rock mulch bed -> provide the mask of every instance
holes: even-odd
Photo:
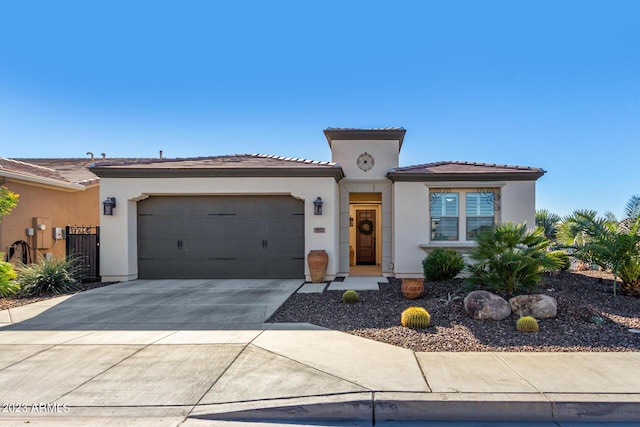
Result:
[[[78,284],[77,290],[63,294],[45,294],[37,296],[29,296],[13,298],[0,298],[0,310],[4,310],[18,307],[37,302],[46,300],[60,296],[65,295],[73,294],[84,291],[113,284],[118,282],[88,282]]]
[[[514,313],[503,321],[473,320],[465,311],[461,300],[452,301],[454,295],[464,296],[462,281],[457,280],[452,283],[425,283],[425,294],[417,300],[408,300],[401,293],[399,280],[391,279],[389,284],[380,285],[381,291],[360,291],[360,303],[349,305],[341,302],[342,291],[326,291],[321,294],[293,294],[268,321],[273,322],[306,322],[418,351],[433,352],[504,351],[567,352],[572,351],[615,352],[640,350],[640,334],[628,330],[640,330],[640,299],[612,294],[611,275],[601,272],[566,272],[544,277],[543,284],[534,292],[553,296],[558,301],[558,314],[556,318],[539,320],[540,333],[518,333],[515,328],[517,317]],[[401,312],[409,306],[423,306],[431,315],[431,327],[421,330],[413,330],[399,326]]]

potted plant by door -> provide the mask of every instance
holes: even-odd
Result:
[[[403,278],[402,281],[401,290],[404,296],[409,299],[414,299],[418,298],[423,295],[424,289],[424,279],[420,278],[421,279],[409,279]]]
[[[321,283],[324,281],[327,267],[328,263],[328,255],[325,250],[311,250],[307,256],[307,260],[312,283]]]

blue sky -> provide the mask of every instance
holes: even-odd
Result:
[[[408,129],[401,154],[402,166],[450,159],[541,167],[549,172],[537,182],[537,206],[565,215],[576,209],[612,210],[619,217],[629,196],[640,193],[638,162],[640,151],[640,1],[274,1],[9,1],[0,3],[0,157],[84,157],[87,150],[113,157],[155,157],[161,148],[167,158],[256,152],[324,160],[331,158],[322,130],[328,127],[374,127],[401,126]]]

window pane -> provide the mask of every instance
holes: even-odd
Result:
[[[441,241],[454,241],[458,240],[458,218],[438,217],[432,217],[432,232],[431,239]]]
[[[431,216],[458,216],[458,193],[439,193],[435,192],[431,194]]]
[[[444,194],[445,206],[445,210],[444,215],[451,216],[458,216],[458,194],[456,193]]]
[[[467,240],[471,240],[475,238],[478,232],[479,231],[492,228],[494,224],[494,217],[468,217],[466,221],[466,230]]]
[[[466,193],[466,216],[494,216],[494,197],[493,193],[485,194],[487,193]]]

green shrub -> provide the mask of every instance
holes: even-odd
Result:
[[[430,315],[424,308],[420,307],[410,307],[402,312],[401,317],[401,325],[412,329],[425,328],[429,327],[430,321]]]
[[[358,302],[359,302],[359,294],[354,290],[348,290],[343,293],[342,297],[342,301],[347,304],[354,304]]]
[[[57,294],[69,293],[78,289],[77,281],[74,276],[78,273],[79,269],[76,261],[68,258],[64,258],[48,260],[43,257],[36,263],[23,266],[17,271],[18,275],[16,281],[20,287],[20,292],[25,295],[39,295],[48,293]]]
[[[567,271],[570,269],[571,265],[571,260],[569,256],[566,251],[560,250],[554,250],[556,251],[551,251],[550,254],[558,258],[562,263],[560,267],[561,272],[562,271]]]
[[[17,293],[19,289],[19,285],[13,280],[17,277],[17,275],[12,265],[8,262],[0,261],[0,297],[8,297],[13,295]],[[0,259],[4,254],[0,253]]]
[[[463,270],[464,266],[464,261],[461,255],[453,249],[445,249],[439,248],[432,251],[422,262],[425,280],[438,281],[442,281],[451,280]]]
[[[491,230],[482,231],[478,233],[476,239],[478,246],[470,252],[470,257],[473,262],[468,268],[471,274],[468,280],[475,285],[482,287],[490,287],[499,292],[513,294],[524,288],[533,288],[541,281],[543,271],[554,271],[560,268],[562,261],[557,255],[547,251],[551,243],[544,235],[541,227],[528,231],[525,224],[504,223]]]
[[[516,323],[516,329],[520,332],[539,332],[539,327],[538,323],[536,319],[530,316],[525,316],[518,319]]]

